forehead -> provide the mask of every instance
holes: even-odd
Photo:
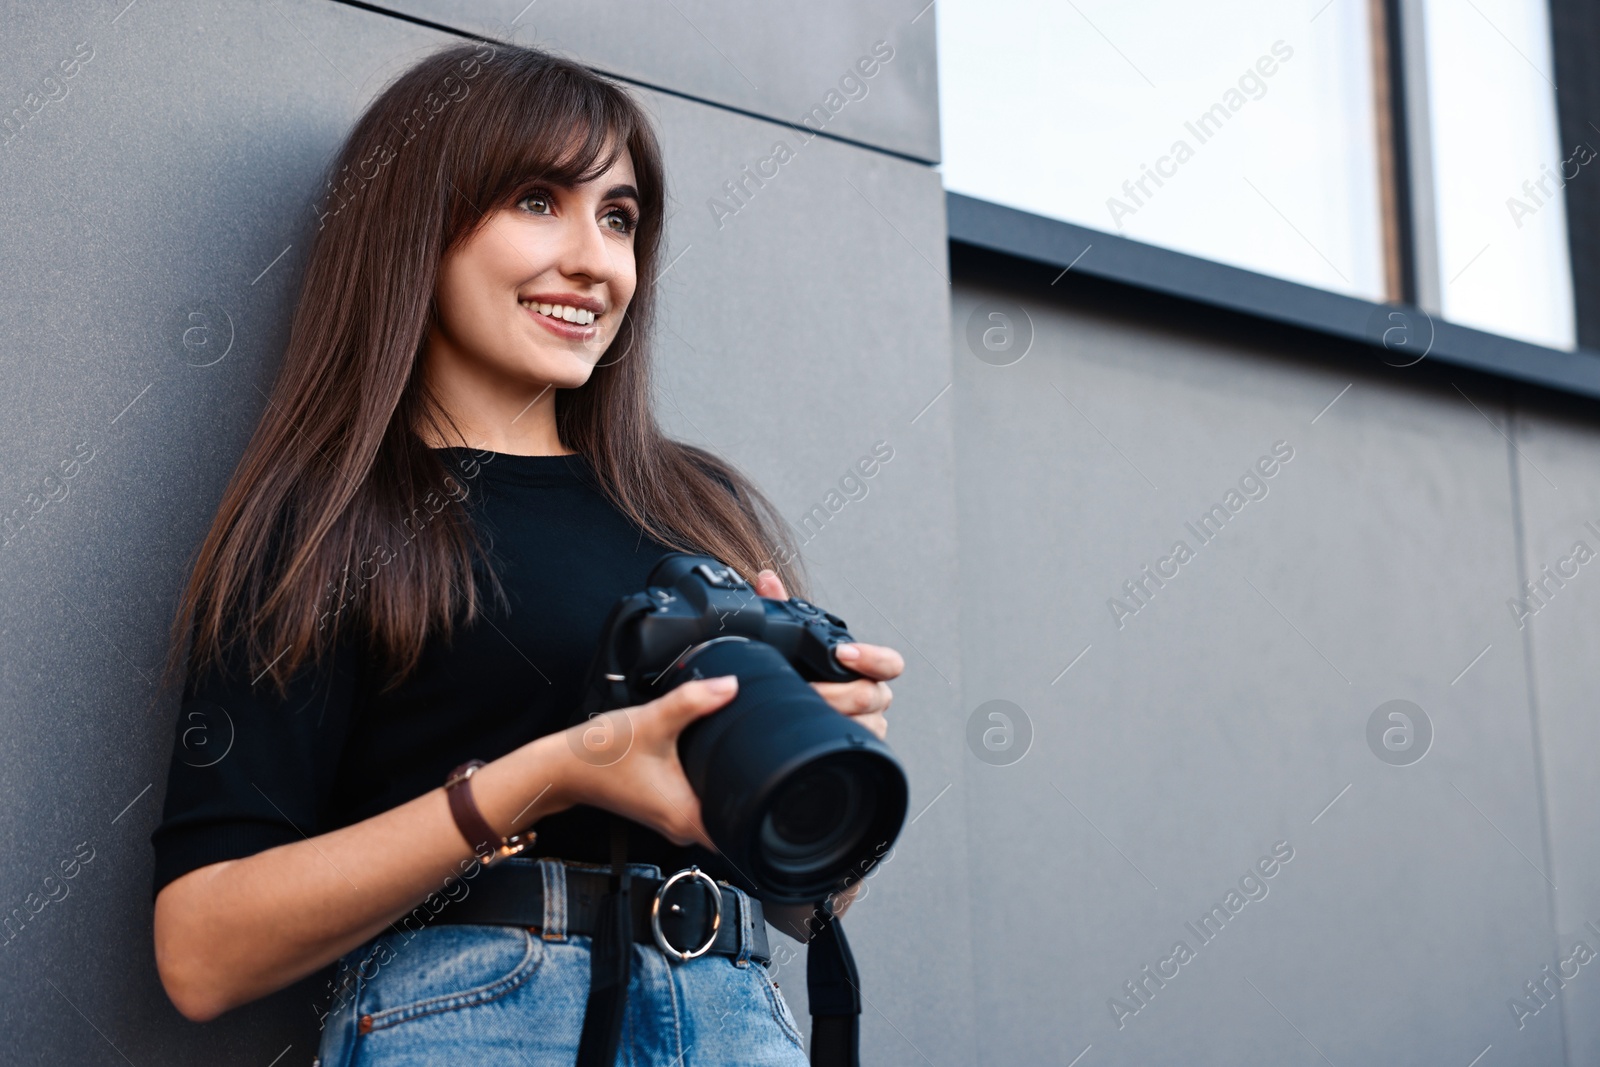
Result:
[[[631,156],[625,147],[620,149],[605,169],[588,180],[568,183],[565,187],[578,191],[589,192],[603,197],[613,186],[623,185],[635,186],[637,180]]]
[[[612,162],[605,172],[596,177],[590,184],[607,188],[613,185],[622,184],[635,185],[635,172],[630,153],[624,148]]]

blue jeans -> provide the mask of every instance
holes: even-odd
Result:
[[[443,924],[379,936],[339,960],[335,1000],[326,1018],[317,1063],[322,1067],[416,1067],[468,1063],[569,1066],[575,1063],[590,981],[590,937],[566,934],[562,879],[547,877],[545,915],[540,931],[514,926]],[[617,1067],[806,1067],[808,1060],[794,1017],[763,965],[755,960],[709,954],[680,963],[670,962],[654,944],[636,944]],[[723,921],[751,923],[742,894],[741,907]],[[660,878],[657,867],[634,863],[635,873]]]

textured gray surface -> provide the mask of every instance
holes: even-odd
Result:
[[[1556,909],[1556,939],[1549,953],[1527,953],[1526,971],[1569,955],[1578,939],[1600,951],[1600,936],[1585,924],[1600,924],[1600,789],[1596,789],[1600,760],[1600,657],[1600,555],[1575,565],[1578,573],[1557,585],[1541,573],[1547,565],[1554,574],[1561,560],[1573,557],[1577,542],[1600,554],[1600,480],[1595,459],[1600,456],[1600,429],[1592,422],[1554,414],[1521,412],[1511,428],[1520,454],[1516,465],[1523,508],[1525,577],[1545,582],[1544,605],[1528,602],[1521,632],[1514,626],[1518,615],[1503,596],[1488,608],[1500,613],[1507,639],[1525,638],[1531,651],[1546,785]],[[1600,1063],[1600,985],[1585,966],[1563,992],[1570,1064]],[[1525,1023],[1549,1027],[1548,1009]]]
[[[0,398],[0,510],[10,514],[84,441],[94,456],[0,552],[0,689],[7,739],[0,760],[8,803],[0,820],[0,890],[6,911],[24,904],[82,841],[95,856],[6,948],[4,1026],[12,1062],[265,1063],[293,1043],[287,1062],[309,1063],[314,989],[304,986],[203,1029],[181,1021],[155,979],[150,932],[150,831],[158,817],[174,708],[151,704],[167,620],[186,565],[260,407],[282,341],[321,166],[359,104],[388,72],[428,42],[415,30],[344,7],[280,0],[276,10],[221,3],[8,5],[2,48],[8,108],[82,41],[94,56],[0,154],[0,180],[8,192],[0,363],[6,386]],[[211,338],[234,340],[221,360],[184,345],[185,314],[193,308],[211,316]]]
[[[277,0],[261,7],[199,2],[8,11],[0,61],[17,96],[87,39],[95,54],[0,156],[8,198],[0,362],[0,513],[26,516],[0,555],[0,698],[6,722],[0,762],[8,803],[0,817],[0,901],[19,908],[54,875],[68,894],[33,917],[9,944],[1,1019],[20,1062],[253,1063],[310,1061],[317,989],[310,983],[201,1027],[184,1022],[166,1001],[155,976],[150,938],[148,833],[159,817],[173,705],[150,705],[165,623],[188,562],[259,410],[280,349],[313,221],[319,171],[364,101],[444,35],[389,17],[317,0]],[[663,413],[676,434],[711,445],[747,469],[797,523],[878,439],[896,454],[808,548],[818,599],[849,619],[863,638],[905,647],[912,666],[897,690],[895,743],[912,768],[916,808],[960,775],[954,490],[948,405],[909,422],[950,379],[944,263],[943,201],[936,174],[924,166],[835,142],[669,95],[642,94],[660,120],[674,199],[662,341]],[[863,1028],[872,1062],[921,1062],[911,1044],[972,1059],[966,884],[945,872],[966,870],[959,785],[913,826],[849,921],[871,1004]],[[722,225],[704,202],[782,138],[795,156]],[[905,949],[925,921],[945,929],[944,968],[917,967]],[[803,953],[777,975],[804,1023]],[[94,856],[61,882],[60,867],[83,841]],[[886,102],[877,85],[858,109]]]
[[[966,707],[1000,697],[1022,706],[1036,729],[1032,751],[1013,767],[973,766],[968,813],[974,870],[1016,871],[1007,908],[974,911],[977,1006],[986,1064],[1065,1062],[1091,1044],[1095,1064],[1293,1062],[1467,1062],[1492,1043],[1496,1063],[1561,1063],[1562,1029],[1551,1008],[1518,1033],[1505,1001],[1555,957],[1526,662],[1503,599],[1517,584],[1513,499],[1505,440],[1453,387],[1409,387],[1348,367],[1282,358],[1284,353],[1095,313],[1080,304],[958,281],[954,297]],[[966,351],[965,324],[982,300],[1021,300],[1037,333],[1030,354],[1013,366],[989,366]],[[1366,745],[1365,722],[1378,705],[1400,697],[1422,706],[1436,729],[1432,750],[1413,766],[1386,766]],[[1295,858],[1206,946],[1187,930],[1277,840],[1291,843]],[[1295,455],[1204,547],[1185,529],[1281,439]],[[1119,629],[1106,601],[1183,538],[1195,555]],[[1569,891],[1593,893],[1591,783],[1574,768],[1566,787],[1581,823],[1559,837],[1575,855]],[[1183,939],[1196,955],[1119,1028],[1110,997],[1137,1006],[1121,988]],[[1560,651],[1549,669],[1576,690],[1583,684]],[[1504,418],[1490,397],[1473,398],[1490,416]]]
[[[879,440],[895,457],[806,544],[817,599],[907,657],[890,736],[912,770],[914,823],[847,923],[864,977],[866,1063],[1023,1063],[1094,1064],[1445,1063],[1587,1063],[1600,1056],[1600,980],[1588,969],[1519,1032],[1506,1002],[1600,918],[1595,772],[1599,562],[1587,564],[1521,631],[1506,604],[1522,575],[1600,538],[1595,424],[1433,384],[1106,310],[1080,298],[961,280],[950,296],[938,175],[917,164],[667,94],[642,94],[662,126],[673,188],[660,407],[672,431],[739,462],[797,524]],[[196,543],[256,416],[285,334],[321,167],[365,99],[443,35],[328,0],[279,0],[263,5],[119,2],[7,10],[0,59],[12,107],[82,41],[94,56],[0,153],[7,203],[0,313],[0,516],[20,515],[0,550],[1,901],[8,912],[53,883],[67,888],[8,941],[0,1019],[17,1062],[250,1064],[309,1062],[317,990],[307,984],[200,1028],[180,1020],[156,984],[149,935],[149,865],[173,707],[150,703],[166,618]],[[540,4],[539,40],[561,37],[593,63],[739,108],[790,118],[877,27],[916,10],[749,15],[670,4],[619,24]],[[914,156],[935,151],[930,11],[886,72],[924,67],[841,111],[839,131]],[[1106,605],[1280,439],[1295,456],[1119,630]],[[1038,336],[1021,363],[994,367],[968,349],[967,318],[978,300],[1023,300]],[[1377,760],[1363,732],[1375,707],[1397,697],[1422,706],[1437,732],[1424,760],[1401,768]],[[1034,733],[1026,756],[1008,766],[979,761],[968,720],[991,699],[1021,706]],[[1280,839],[1296,853],[1210,945],[1185,930]],[[1106,1003],[1182,937],[1198,952],[1119,1030]],[[782,139],[796,154],[736,211],[719,217],[706,202]],[[662,18],[729,27],[728,57],[774,88],[756,97]],[[805,1025],[803,955],[777,975]]]
[[[939,142],[933,8],[923,0],[872,0],[868,2],[755,6],[730,0],[479,0],[378,0],[377,6],[491,38],[557,49],[608,71],[677,92],[795,124],[825,103],[830,114],[814,123],[825,132],[931,162],[938,159]],[[880,41],[892,49],[892,60],[863,80],[854,66]]]

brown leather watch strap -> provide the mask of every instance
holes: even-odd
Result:
[[[520,852],[531,843],[535,835],[525,834],[502,837],[495,833],[481,813],[472,796],[470,782],[472,775],[485,764],[480,760],[471,760],[453,770],[445,782],[445,789],[452,817],[458,829],[480,861],[486,866],[506,857]]]

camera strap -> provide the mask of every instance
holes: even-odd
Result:
[[[812,1019],[810,1061],[812,1067],[859,1067],[859,1021],[862,1005],[857,968],[839,918],[829,913],[820,930],[808,941],[807,984],[809,1006]]]
[[[577,1067],[614,1067],[626,1010],[626,998],[631,975],[633,935],[631,901],[631,874],[626,865],[627,825],[620,817],[611,814],[611,891],[603,900],[599,921],[591,940],[591,979],[577,1057]]]
[[[597,926],[591,941],[591,978],[576,1063],[578,1067],[614,1067],[620,1043],[631,973],[633,933],[631,902],[631,874],[626,864],[627,824],[621,817],[610,815],[611,891],[604,897]],[[824,904],[820,907],[825,916],[815,934],[808,939],[807,990],[812,1021],[810,1059],[811,1067],[860,1067],[859,1024],[862,1007],[859,974],[840,920]]]

